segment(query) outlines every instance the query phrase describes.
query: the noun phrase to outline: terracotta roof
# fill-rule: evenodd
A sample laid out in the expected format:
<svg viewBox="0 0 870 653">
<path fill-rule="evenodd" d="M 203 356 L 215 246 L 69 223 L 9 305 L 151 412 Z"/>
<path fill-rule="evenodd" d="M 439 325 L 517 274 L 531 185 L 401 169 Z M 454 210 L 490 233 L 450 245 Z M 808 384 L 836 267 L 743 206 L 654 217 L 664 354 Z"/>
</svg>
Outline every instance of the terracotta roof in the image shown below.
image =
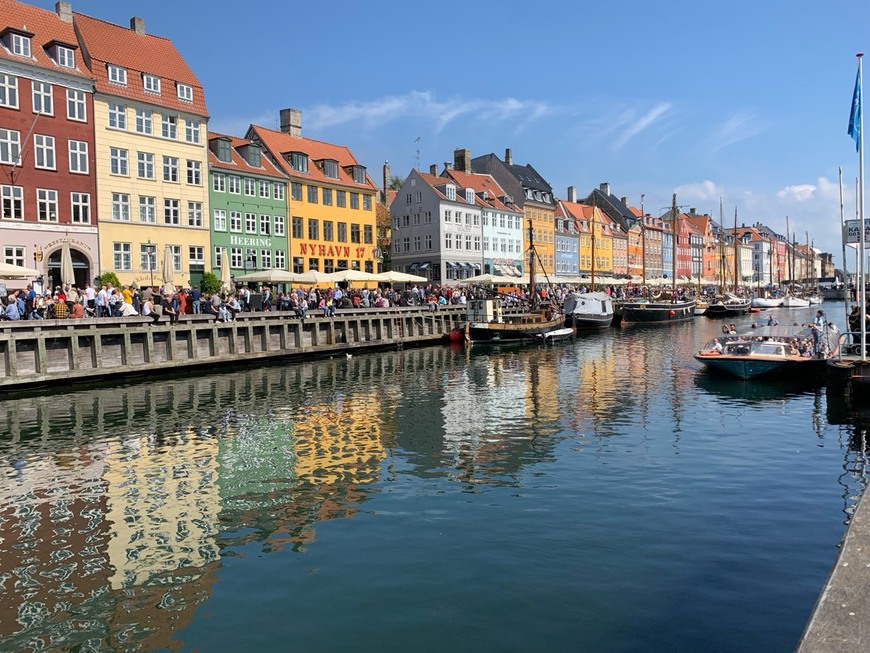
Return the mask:
<svg viewBox="0 0 870 653">
<path fill-rule="evenodd" d="M 92 77 L 84 63 L 82 53 L 78 46 L 78 41 L 72 24 L 62 21 L 56 12 L 36 7 L 13 0 L 0 0 L 0 31 L 11 29 L 34 35 L 31 38 L 31 58 L 16 56 L 4 47 L 0 46 L 0 59 L 26 63 L 43 68 L 89 79 Z M 53 41 L 63 43 L 75 49 L 75 59 L 77 68 L 73 69 L 58 65 L 45 50 L 45 46 Z"/>
<path fill-rule="evenodd" d="M 231 145 L 231 162 L 220 161 L 209 146 L 209 165 L 217 169 L 252 175 L 272 177 L 286 181 L 287 177 L 271 161 L 264 152 L 261 156 L 261 167 L 257 168 L 250 165 L 247 160 L 235 149 L 253 143 L 250 140 L 216 133 L 208 132 L 208 142 L 222 138 L 229 138 Z"/>
<path fill-rule="evenodd" d="M 459 187 L 472 189 L 478 194 L 486 192 L 488 196 L 486 200 L 478 195 L 478 203 L 482 205 L 487 205 L 501 210 L 518 211 L 520 210 L 508 206 L 499 199 L 507 195 L 501 186 L 491 175 L 483 173 L 469 173 L 452 170 L 444 171 L 448 178 L 452 178 Z"/>
<path fill-rule="evenodd" d="M 258 126 L 252 124 L 248 133 L 254 135 L 273 156 L 281 170 L 290 177 L 296 180 L 308 180 L 328 184 L 336 184 L 358 189 L 377 190 L 376 186 L 367 173 L 365 184 L 357 184 L 347 167 L 361 165 L 346 146 L 335 145 Z M 292 151 L 306 154 L 309 159 L 308 173 L 295 171 L 286 158 Z M 327 177 L 315 162 L 322 160 L 335 160 L 338 164 L 339 179 Z"/>
<path fill-rule="evenodd" d="M 199 81 L 171 41 L 165 38 L 147 34 L 138 34 L 133 30 L 74 12 L 75 23 L 89 58 L 89 67 L 96 81 L 96 90 L 101 93 L 123 97 L 208 118 L 203 89 Z M 111 64 L 127 69 L 127 86 L 109 82 L 107 67 Z M 145 92 L 142 73 L 160 77 L 160 93 Z M 193 102 L 181 100 L 178 96 L 176 83 L 188 84 L 193 90 Z"/>
</svg>

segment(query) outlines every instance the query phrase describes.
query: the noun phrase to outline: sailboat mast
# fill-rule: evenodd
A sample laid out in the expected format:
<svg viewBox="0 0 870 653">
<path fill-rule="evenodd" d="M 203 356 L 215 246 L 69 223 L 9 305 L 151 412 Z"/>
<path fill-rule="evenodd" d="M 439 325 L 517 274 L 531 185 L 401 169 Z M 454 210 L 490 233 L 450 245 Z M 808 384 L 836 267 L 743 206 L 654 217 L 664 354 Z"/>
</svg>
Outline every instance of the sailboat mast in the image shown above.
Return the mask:
<svg viewBox="0 0 870 653">
<path fill-rule="evenodd" d="M 641 194 L 640 198 L 641 204 L 641 232 L 642 266 L 642 285 L 646 287 L 646 263 L 645 240 L 645 216 L 643 199 L 644 201 L 644 194 Z"/>
<path fill-rule="evenodd" d="M 672 258 L 672 289 L 673 297 L 676 298 L 676 273 L 677 265 L 676 267 L 677 251 L 677 213 L 676 194 L 674 193 L 672 197 L 672 216 L 673 234 L 672 243 L 673 247 Z"/>
<path fill-rule="evenodd" d="M 591 290 L 595 292 L 595 258 L 596 254 L 595 239 L 595 226 L 596 210 L 595 197 L 593 193 L 592 204 L 591 237 Z"/>
<path fill-rule="evenodd" d="M 793 260 L 792 255 L 793 251 L 790 238 L 789 229 L 789 219 L 786 215 L 786 241 L 789 248 L 787 252 L 788 259 L 787 260 L 788 264 L 789 280 L 792 290 L 793 290 L 794 279 L 793 278 Z"/>
<path fill-rule="evenodd" d="M 529 290 L 532 302 L 537 305 L 536 295 L 535 262 L 534 232 L 532 220 L 530 217 L 529 222 Z"/>
<path fill-rule="evenodd" d="M 738 253 L 737 230 L 737 206 L 735 206 L 734 223 L 734 231 L 733 235 L 734 241 L 734 293 L 738 294 L 739 264 Z"/>
</svg>

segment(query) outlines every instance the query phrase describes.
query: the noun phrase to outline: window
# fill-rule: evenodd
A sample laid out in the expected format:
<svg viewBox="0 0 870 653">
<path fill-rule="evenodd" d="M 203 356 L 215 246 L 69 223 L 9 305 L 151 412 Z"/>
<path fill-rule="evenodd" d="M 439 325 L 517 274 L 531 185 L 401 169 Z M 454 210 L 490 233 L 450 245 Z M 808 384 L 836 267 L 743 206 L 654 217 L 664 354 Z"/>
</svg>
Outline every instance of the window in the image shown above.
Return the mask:
<svg viewBox="0 0 870 653">
<path fill-rule="evenodd" d="M 237 211 L 230 211 L 230 232 L 241 233 L 242 231 L 242 216 L 241 212 Z"/>
<path fill-rule="evenodd" d="M 373 229 L 372 225 L 364 225 L 364 243 L 369 244 L 373 244 Z"/>
<path fill-rule="evenodd" d="M 201 202 L 192 201 L 188 201 L 188 227 L 203 227 L 203 206 Z"/>
<path fill-rule="evenodd" d="M 18 108 L 18 81 L 16 76 L 0 73 L 0 106 L 12 108 Z"/>
<path fill-rule="evenodd" d="M 185 122 L 185 138 L 186 142 L 194 144 L 199 144 L 201 141 L 200 121 L 188 119 Z"/>
<path fill-rule="evenodd" d="M 147 223 L 152 224 L 156 223 L 156 197 L 150 196 L 139 196 L 139 221 L 142 223 Z"/>
<path fill-rule="evenodd" d="M 303 236 L 303 223 L 302 218 L 298 217 L 292 217 L 292 238 L 297 239 L 301 239 Z"/>
<path fill-rule="evenodd" d="M 351 243 L 361 243 L 360 225 L 356 224 L 351 224 Z"/>
<path fill-rule="evenodd" d="M 337 207 L 342 208 L 346 208 L 346 191 L 340 190 L 336 190 L 336 203 Z"/>
<path fill-rule="evenodd" d="M 46 115 L 53 115 L 53 88 L 51 84 L 42 82 L 32 81 L 32 105 L 34 113 Z M 0 100 L 1 105 L 3 100 Z"/>
<path fill-rule="evenodd" d="M 88 143 L 84 141 L 71 140 L 68 142 L 69 154 L 69 172 L 74 173 L 89 174 L 88 149 Z"/>
<path fill-rule="evenodd" d="M 275 182 L 273 185 L 273 193 L 274 199 L 282 201 L 285 199 L 285 187 L 283 183 Z"/>
<path fill-rule="evenodd" d="M 322 202 L 324 206 L 332 206 L 332 189 L 326 188 L 322 188 Z"/>
<path fill-rule="evenodd" d="M 110 174 L 126 176 L 129 174 L 128 165 L 128 151 L 124 149 L 112 147 L 110 150 Z"/>
<path fill-rule="evenodd" d="M 467 250 L 471 250 L 472 248 L 472 236 L 470 235 L 466 235 L 465 238 L 465 249 Z"/>
<path fill-rule="evenodd" d="M 191 264 L 196 263 L 200 264 L 204 264 L 204 248 L 201 246 L 189 246 L 189 260 Z"/>
<path fill-rule="evenodd" d="M 410 250 L 410 238 L 408 237 L 404 237 L 403 240 L 403 252 L 409 252 Z"/>
<path fill-rule="evenodd" d="M 169 245 L 170 254 L 172 259 L 173 271 L 178 272 L 182 272 L 182 262 L 181 246 L 177 245 Z"/>
<path fill-rule="evenodd" d="M 337 225 L 338 242 L 347 242 L 347 224 L 340 221 Z"/>
<path fill-rule="evenodd" d="M 421 237 L 419 236 L 414 236 L 414 241 L 413 243 L 414 247 L 414 251 L 420 251 L 421 249 Z"/>
<path fill-rule="evenodd" d="M 452 249 L 453 244 L 452 239 L 452 234 L 450 233 L 446 233 L 445 236 L 445 249 Z"/>
<path fill-rule="evenodd" d="M 256 183 L 254 179 L 249 178 L 245 178 L 244 183 L 245 191 L 245 195 L 250 196 L 256 196 Z"/>
<path fill-rule="evenodd" d="M 286 261 L 286 254 L 284 250 L 275 250 L 274 254 L 275 256 L 275 267 L 279 269 L 285 269 Z"/>
<path fill-rule="evenodd" d="M 218 209 L 213 210 L 213 227 L 215 231 L 226 231 L 227 227 L 226 218 L 226 210 Z"/>
<path fill-rule="evenodd" d="M 108 80 L 112 83 L 127 86 L 127 70 L 124 68 L 110 64 L 108 67 Z"/>
<path fill-rule="evenodd" d="M 302 201 L 302 184 L 298 182 L 291 182 L 291 199 L 294 201 Z"/>
<path fill-rule="evenodd" d="M 359 194 L 351 191 L 350 196 L 350 209 L 359 209 Z"/>
<path fill-rule="evenodd" d="M 13 54 L 24 57 L 31 57 L 31 41 L 30 37 L 20 34 L 13 33 L 11 41 Z"/>
<path fill-rule="evenodd" d="M 260 234 L 265 235 L 270 235 L 271 229 L 271 216 L 267 215 L 260 215 Z"/>
<path fill-rule="evenodd" d="M 431 250 L 432 248 L 432 236 L 431 234 L 427 234 L 426 236 L 425 234 L 425 249 L 427 250 Z"/>
<path fill-rule="evenodd" d="M 113 245 L 113 262 L 115 270 L 121 271 L 126 270 L 131 270 L 132 266 L 131 243 L 125 243 L 115 242 Z"/>
<path fill-rule="evenodd" d="M 235 268 L 241 268 L 243 263 L 242 260 L 242 248 L 231 248 L 230 252 L 231 256 L 230 263 L 230 267 Z"/>
<path fill-rule="evenodd" d="M 353 166 L 353 178 L 355 183 L 360 184 L 365 184 L 366 181 L 365 168 L 361 166 Z"/>
<path fill-rule="evenodd" d="M 270 269 L 272 266 L 271 255 L 271 251 L 265 249 L 261 251 L 261 265 L 263 269 Z"/>
<path fill-rule="evenodd" d="M 363 209 L 367 211 L 371 211 L 372 209 L 372 197 L 369 195 L 363 195 Z"/>
<path fill-rule="evenodd" d="M 160 86 L 160 78 L 156 76 L 148 74 L 143 74 L 143 82 L 144 90 L 151 93 L 160 94 L 161 91 Z"/>
<path fill-rule="evenodd" d="M 162 117 L 162 137 L 170 139 L 177 140 L 177 130 L 178 120 L 177 116 L 168 115 L 164 114 Z"/>
<path fill-rule="evenodd" d="M 309 240 L 319 240 L 319 221 L 316 219 L 308 219 L 308 236 Z"/>
<path fill-rule="evenodd" d="M 257 234 L 257 217 L 255 213 L 246 213 L 245 218 L 245 227 L 246 233 Z"/>
<path fill-rule="evenodd" d="M 193 90 L 192 86 L 185 84 L 178 83 L 177 86 L 177 94 L 179 99 L 189 102 L 193 102 Z"/>
<path fill-rule="evenodd" d="M 333 160 L 323 160 L 323 172 L 324 176 L 335 179 L 339 179 L 338 169 L 338 165 L 337 161 Z"/>
<path fill-rule="evenodd" d="M 109 103 L 108 126 L 111 128 L 126 130 L 126 105 L 118 103 Z"/>
<path fill-rule="evenodd" d="M 0 128 L 0 163 L 17 165 L 20 161 L 20 131 L 4 129 Z"/>
<path fill-rule="evenodd" d="M 86 122 L 87 117 L 85 91 L 67 89 L 67 119 Z"/>
<path fill-rule="evenodd" d="M 4 262 L 11 265 L 15 265 L 24 266 L 25 262 L 25 248 L 16 246 L 6 246 L 4 249 Z"/>
<path fill-rule="evenodd" d="M 217 156 L 220 161 L 229 162 L 231 161 L 231 144 L 229 138 L 221 138 L 217 140 Z"/>
<path fill-rule="evenodd" d="M 157 249 L 155 245 L 151 243 L 140 244 L 140 269 L 146 271 L 153 271 L 157 269 Z"/>
<path fill-rule="evenodd" d="M 259 181 L 259 194 L 260 198 L 264 198 L 266 199 L 270 198 L 270 183 L 267 181 Z"/>
<path fill-rule="evenodd" d="M 308 157 L 306 154 L 298 152 L 291 152 L 291 166 L 294 171 L 306 173 L 308 172 Z"/>
<path fill-rule="evenodd" d="M 137 176 L 142 179 L 155 179 L 154 155 L 153 153 L 141 152 L 137 152 Z"/>
<path fill-rule="evenodd" d="M 329 220 L 324 220 L 323 227 L 323 240 L 329 242 L 333 241 L 334 237 L 334 226 L 333 221 Z"/>
<path fill-rule="evenodd" d="M 202 184 L 201 177 L 201 162 L 199 161 L 187 160 L 187 183 L 190 185 L 194 185 L 198 186 Z"/>
<path fill-rule="evenodd" d="M 56 47 L 56 60 L 59 66 L 67 68 L 75 68 L 75 54 L 73 49 L 58 45 Z"/>
<path fill-rule="evenodd" d="M 152 111 L 148 109 L 137 108 L 135 112 L 136 116 L 136 122 L 135 129 L 137 133 L 151 135 L 153 132 L 153 124 Z"/>
<path fill-rule="evenodd" d="M 285 236 L 285 220 L 284 216 L 274 216 L 274 236 Z"/>
<path fill-rule="evenodd" d="M 129 221 L 130 219 L 129 194 L 124 193 L 112 193 L 112 219 L 118 221 Z"/>
<path fill-rule="evenodd" d="M 2 219 L 23 220 L 23 187 L 5 185 L 0 187 L 0 198 L 2 198 Z"/>
<path fill-rule="evenodd" d="M 87 193 L 72 192 L 70 196 L 71 200 L 71 221 L 74 223 L 90 223 L 90 195 Z"/>
<path fill-rule="evenodd" d="M 56 169 L 55 152 L 55 138 L 52 136 L 34 134 L 35 165 L 37 168 L 50 169 Z"/>
<path fill-rule="evenodd" d="M 216 192 L 224 192 L 226 185 L 226 176 L 222 173 L 215 173 L 213 176 L 213 190 Z"/>
<path fill-rule="evenodd" d="M 174 199 L 164 198 L 164 224 L 171 225 L 180 225 L 180 203 L 178 199 Z"/>
<path fill-rule="evenodd" d="M 318 204 L 318 190 L 316 186 L 308 185 L 308 203 L 314 204 Z"/>
<path fill-rule="evenodd" d="M 179 172 L 178 168 L 179 164 L 179 159 L 175 157 L 163 156 L 163 180 L 167 182 L 179 182 Z"/>
<path fill-rule="evenodd" d="M 235 194 L 241 194 L 241 180 L 238 176 L 230 175 L 228 179 L 229 179 L 229 192 Z"/>
</svg>

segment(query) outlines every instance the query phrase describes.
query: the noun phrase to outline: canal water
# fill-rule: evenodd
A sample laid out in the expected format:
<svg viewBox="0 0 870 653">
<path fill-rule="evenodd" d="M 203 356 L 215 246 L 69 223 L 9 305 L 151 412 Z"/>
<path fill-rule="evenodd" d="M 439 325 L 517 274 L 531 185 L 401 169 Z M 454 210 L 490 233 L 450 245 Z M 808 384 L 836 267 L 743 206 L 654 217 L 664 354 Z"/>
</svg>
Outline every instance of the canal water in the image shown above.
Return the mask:
<svg viewBox="0 0 870 653">
<path fill-rule="evenodd" d="M 625 327 L 544 348 L 431 347 L 370 353 L 211 374 L 48 392 L 0 401 L 0 650 L 151 651 L 652 651 L 792 651 L 835 559 L 851 511 L 865 484 L 866 421 L 840 397 L 824 388 L 715 379 L 702 372 L 691 354 L 721 330 L 722 321 L 701 319 L 665 327 Z M 778 311 L 779 320 L 809 321 L 813 311 Z M 842 304 L 824 305 L 842 327 Z"/>
</svg>

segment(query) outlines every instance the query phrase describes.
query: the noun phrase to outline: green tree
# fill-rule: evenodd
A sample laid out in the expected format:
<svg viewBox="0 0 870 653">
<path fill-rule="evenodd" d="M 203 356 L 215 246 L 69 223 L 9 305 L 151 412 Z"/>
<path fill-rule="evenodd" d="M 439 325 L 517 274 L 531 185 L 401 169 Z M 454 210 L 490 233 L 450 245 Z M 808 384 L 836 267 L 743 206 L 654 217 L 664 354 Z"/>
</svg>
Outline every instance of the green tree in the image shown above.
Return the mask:
<svg viewBox="0 0 870 653">
<path fill-rule="evenodd" d="M 210 272 L 206 272 L 203 276 L 200 286 L 201 292 L 208 294 L 213 294 L 219 292 L 221 287 L 221 283 L 217 276 Z"/>
<path fill-rule="evenodd" d="M 396 190 L 400 189 L 405 180 L 400 177 L 395 175 L 391 175 L 389 189 L 392 190 Z"/>
<path fill-rule="evenodd" d="M 116 288 L 120 288 L 122 287 L 119 280 L 117 276 L 114 272 L 104 272 L 100 277 L 100 285 L 107 285 L 111 283 L 112 286 Z"/>
</svg>

